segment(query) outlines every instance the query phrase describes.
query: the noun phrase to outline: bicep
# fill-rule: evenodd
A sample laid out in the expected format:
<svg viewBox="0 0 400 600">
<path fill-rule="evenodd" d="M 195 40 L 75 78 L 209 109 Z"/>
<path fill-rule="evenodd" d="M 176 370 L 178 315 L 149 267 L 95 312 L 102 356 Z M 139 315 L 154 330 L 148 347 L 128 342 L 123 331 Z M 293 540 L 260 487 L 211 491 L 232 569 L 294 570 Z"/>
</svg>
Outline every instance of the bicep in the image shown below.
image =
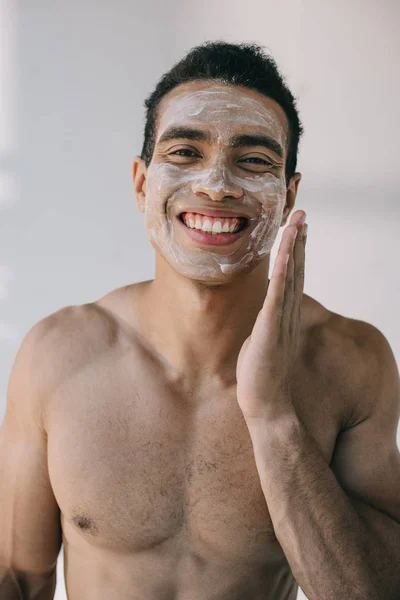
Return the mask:
<svg viewBox="0 0 400 600">
<path fill-rule="evenodd" d="M 49 478 L 47 463 L 47 439 L 41 423 L 41 410 L 38 394 L 37 378 L 32 371 L 33 353 L 38 351 L 38 329 L 29 332 L 24 340 L 18 353 L 11 372 L 8 387 L 6 412 L 0 431 L 0 563 L 16 572 L 29 573 L 33 576 L 49 573 L 55 569 L 62 540 L 59 509 L 54 496 Z"/>
<path fill-rule="evenodd" d="M 369 343 L 375 350 L 365 362 L 364 378 L 365 384 L 358 400 L 358 417 L 353 424 L 338 435 L 331 464 L 332 471 L 354 507 L 369 529 L 387 548 L 392 548 L 399 555 L 400 545 L 400 455 L 396 439 L 400 410 L 400 386 L 398 370 L 391 348 L 381 333 L 373 328 L 373 338 Z"/>
<path fill-rule="evenodd" d="M 345 492 L 351 505 L 363 523 L 372 541 L 370 549 L 373 554 L 372 564 L 379 564 L 380 575 L 388 586 L 391 580 L 395 589 L 398 584 L 397 568 L 400 558 L 400 457 L 397 447 L 394 446 L 390 436 L 385 437 L 386 428 L 379 429 L 379 420 L 367 419 L 355 427 L 340 434 L 331 467 L 339 483 Z"/>
<path fill-rule="evenodd" d="M 397 446 L 381 438 L 384 434 L 384 430 L 380 430 L 377 424 L 370 420 L 359 425 L 352 431 L 348 430 L 338 436 L 331 465 L 333 472 L 344 490 L 367 501 L 373 506 L 385 511 L 389 516 L 400 524 L 400 455 Z"/>
</svg>

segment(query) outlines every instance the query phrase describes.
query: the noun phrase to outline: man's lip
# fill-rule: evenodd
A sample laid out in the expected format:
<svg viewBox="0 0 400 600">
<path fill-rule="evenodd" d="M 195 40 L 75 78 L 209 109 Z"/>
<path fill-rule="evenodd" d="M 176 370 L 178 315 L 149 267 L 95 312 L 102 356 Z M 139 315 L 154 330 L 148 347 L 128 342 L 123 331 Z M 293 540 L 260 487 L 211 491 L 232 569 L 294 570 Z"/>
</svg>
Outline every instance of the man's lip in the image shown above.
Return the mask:
<svg viewBox="0 0 400 600">
<path fill-rule="evenodd" d="M 195 242 L 211 246 L 226 246 L 237 243 L 238 240 L 243 238 L 248 230 L 250 229 L 251 225 L 249 219 L 246 224 L 242 229 L 242 230 L 234 234 L 228 233 L 222 233 L 213 235 L 204 231 L 193 229 L 187 226 L 182 218 L 183 217 L 176 217 L 178 224 L 178 228 L 182 227 L 185 231 Z"/>
<path fill-rule="evenodd" d="M 250 217 L 242 213 L 235 211 L 226 211 L 215 209 L 207 209 L 201 208 L 203 209 L 189 208 L 191 209 L 186 209 L 180 212 L 178 216 L 180 216 L 184 213 L 189 213 L 200 214 L 205 216 L 214 217 L 225 217 L 227 218 L 240 217 L 244 218 L 248 220 L 251 218 Z"/>
</svg>

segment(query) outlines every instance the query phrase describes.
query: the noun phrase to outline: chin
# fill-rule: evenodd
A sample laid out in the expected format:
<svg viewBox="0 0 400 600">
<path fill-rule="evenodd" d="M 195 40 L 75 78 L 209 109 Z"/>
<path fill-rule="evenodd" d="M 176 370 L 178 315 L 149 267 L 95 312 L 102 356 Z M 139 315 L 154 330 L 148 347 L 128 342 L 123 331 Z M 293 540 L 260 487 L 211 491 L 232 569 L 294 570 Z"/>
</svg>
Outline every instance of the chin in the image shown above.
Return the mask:
<svg viewBox="0 0 400 600">
<path fill-rule="evenodd" d="M 223 272 L 217 267 L 214 269 L 208 268 L 206 269 L 201 267 L 197 268 L 191 266 L 185 269 L 183 264 L 174 265 L 169 263 L 171 268 L 180 276 L 207 287 L 228 286 L 242 280 L 247 275 L 256 269 L 260 265 L 260 261 L 258 264 L 251 262 L 244 266 L 233 265 L 233 269 L 229 270 L 229 265 L 226 265 L 228 272 Z"/>
<path fill-rule="evenodd" d="M 156 265 L 158 273 L 171 271 L 171 277 L 173 272 L 179 276 L 210 287 L 228 285 L 241 280 L 247 275 L 265 263 L 266 256 L 255 258 L 253 254 L 244 254 L 241 256 L 232 257 L 232 263 L 223 263 L 228 257 L 223 255 L 219 256 L 204 252 L 200 263 L 199 255 L 195 253 L 192 260 L 186 253 L 173 245 L 169 247 L 159 246 L 154 238 L 149 240 L 156 253 Z M 196 265 L 196 259 L 199 261 Z"/>
</svg>

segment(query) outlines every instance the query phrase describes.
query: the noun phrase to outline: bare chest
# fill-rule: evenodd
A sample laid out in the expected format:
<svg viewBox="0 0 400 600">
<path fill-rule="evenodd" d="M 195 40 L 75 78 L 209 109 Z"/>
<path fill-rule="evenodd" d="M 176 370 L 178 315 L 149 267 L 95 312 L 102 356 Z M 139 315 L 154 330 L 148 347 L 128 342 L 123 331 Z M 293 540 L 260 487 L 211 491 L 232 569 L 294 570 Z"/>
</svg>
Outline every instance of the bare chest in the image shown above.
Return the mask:
<svg viewBox="0 0 400 600">
<path fill-rule="evenodd" d="M 235 389 L 221 390 L 210 387 L 185 390 L 170 385 L 156 369 L 145 363 L 137 365 L 133 373 L 124 363 L 109 363 L 87 374 L 80 374 L 61 386 L 54 398 L 49 416 L 48 439 L 49 472 L 54 491 L 62 513 L 64 535 L 71 535 L 90 544 L 130 553 L 162 548 L 185 549 L 199 555 L 218 555 L 230 561 L 239 562 L 246 556 L 248 560 L 258 562 L 267 559 L 266 553 L 280 550 L 259 480 L 251 439 L 236 398 Z M 293 394 L 302 411 L 301 417 L 316 440 L 326 461 L 330 462 L 337 433 L 338 415 L 337 404 L 327 389 L 321 396 L 321 382 L 312 379 L 300 370 L 293 381 Z"/>
</svg>

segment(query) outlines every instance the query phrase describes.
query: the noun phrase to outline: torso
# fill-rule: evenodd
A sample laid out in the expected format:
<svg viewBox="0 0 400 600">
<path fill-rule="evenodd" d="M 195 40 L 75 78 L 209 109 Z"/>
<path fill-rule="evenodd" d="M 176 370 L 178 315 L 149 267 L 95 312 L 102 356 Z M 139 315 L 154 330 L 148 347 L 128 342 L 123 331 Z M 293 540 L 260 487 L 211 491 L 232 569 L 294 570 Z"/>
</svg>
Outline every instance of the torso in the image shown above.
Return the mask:
<svg viewBox="0 0 400 600">
<path fill-rule="evenodd" d="M 235 385 L 217 387 L 205 381 L 194 388 L 182 379 L 172 377 L 165 370 L 156 349 L 145 343 L 146 335 L 139 323 L 125 321 L 111 297 L 105 301 L 67 309 L 60 327 L 60 341 L 57 351 L 62 374 L 49 399 L 46 416 L 49 473 L 55 496 L 60 508 L 63 532 L 65 577 L 69 600 L 87 599 L 200 600 L 295 600 L 298 588 L 277 539 L 260 484 L 249 433 L 236 399 Z M 344 393 L 339 385 L 342 353 L 338 345 L 342 337 L 332 325 L 332 314 L 309 297 L 304 296 L 306 322 L 292 379 L 292 394 L 301 410 L 300 417 L 318 444 L 326 463 L 330 463 L 345 409 Z M 141 284 L 136 284 L 139 298 Z"/>
</svg>

